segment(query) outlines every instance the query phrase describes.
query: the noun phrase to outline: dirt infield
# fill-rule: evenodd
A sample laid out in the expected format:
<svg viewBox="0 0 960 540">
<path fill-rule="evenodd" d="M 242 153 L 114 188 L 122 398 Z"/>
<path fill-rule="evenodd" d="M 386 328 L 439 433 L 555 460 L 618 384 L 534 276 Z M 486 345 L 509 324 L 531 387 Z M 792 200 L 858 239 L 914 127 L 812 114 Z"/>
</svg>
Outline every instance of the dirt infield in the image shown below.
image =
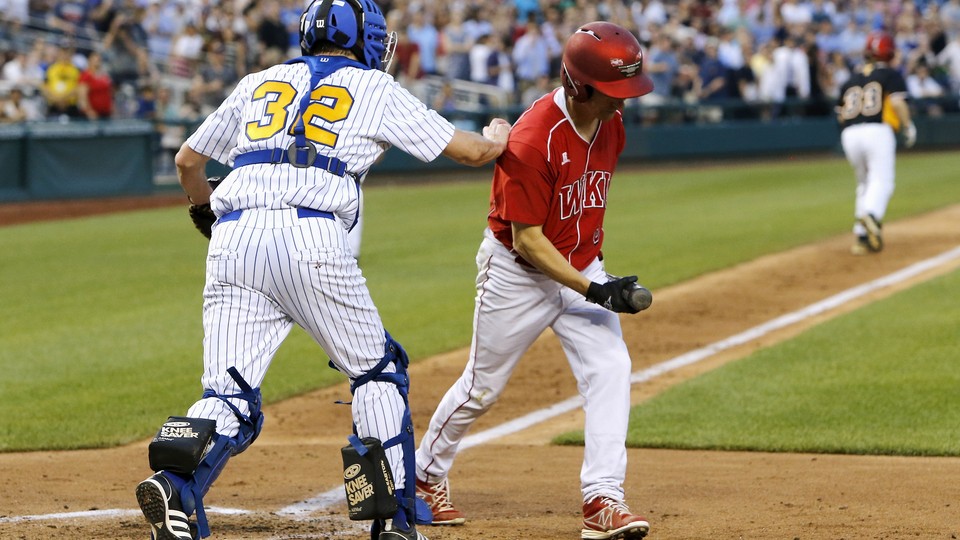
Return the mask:
<svg viewBox="0 0 960 540">
<path fill-rule="evenodd" d="M 651 521 L 653 539 L 955 539 L 960 537 L 960 459 L 683 451 L 630 449 L 627 486 L 628 504 Z M 622 318 L 636 371 L 704 346 L 960 245 L 960 205 L 886 226 L 886 251 L 876 256 L 856 258 L 848 255 L 850 237 L 844 236 L 760 259 L 655 292 L 654 305 L 642 315 Z M 285 508 L 341 486 L 339 449 L 349 428 L 349 411 L 332 403 L 350 395 L 342 385 L 266 407 L 267 423 L 258 443 L 232 461 L 206 499 L 215 539 L 369 538 L 360 526 L 347 520 L 341 504 L 302 515 L 286 515 Z M 454 501 L 469 515 L 466 526 L 423 529 L 432 540 L 517 539 L 579 539 L 579 471 L 582 449 L 548 446 L 549 436 L 581 426 L 582 416 L 577 411 L 463 452 L 451 476 Z M 148 474 L 145 440 L 119 448 L 95 451 L 0 454 L 4 490 L 0 490 L 0 539 L 143 539 L 149 536 L 132 494 L 136 483 Z M 476 424 L 474 433 L 576 395 L 575 384 L 555 338 L 545 334 L 525 357 L 499 404 Z M 843 307 L 634 387 L 635 404 L 674 384 L 800 332 L 803 328 L 893 292 L 884 288 Z M 461 371 L 467 354 L 461 350 L 420 361 L 412 367 L 412 405 L 417 432 L 421 432 L 440 397 Z M 161 205 L 158 199 L 109 203 L 110 210 Z M 59 217 L 102 211 L 91 207 L 56 210 Z M 24 222 L 9 217 L 17 212 L 0 205 L 0 223 Z M 162 204 L 183 204 L 182 197 L 165 197 Z"/>
</svg>

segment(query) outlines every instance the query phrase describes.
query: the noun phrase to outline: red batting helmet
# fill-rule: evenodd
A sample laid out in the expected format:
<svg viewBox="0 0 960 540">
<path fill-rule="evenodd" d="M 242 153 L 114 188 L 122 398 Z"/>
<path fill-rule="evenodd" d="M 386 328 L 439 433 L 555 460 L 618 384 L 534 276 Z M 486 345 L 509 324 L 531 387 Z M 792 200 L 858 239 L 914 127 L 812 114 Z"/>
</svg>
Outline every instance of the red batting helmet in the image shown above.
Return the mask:
<svg viewBox="0 0 960 540">
<path fill-rule="evenodd" d="M 609 22 L 593 22 L 582 26 L 568 39 L 563 52 L 561 71 L 561 80 L 567 95 L 578 101 L 586 101 L 590 96 L 589 87 L 611 97 L 622 99 L 642 96 L 653 90 L 653 81 L 643 73 L 643 53 L 636 37 L 626 29 Z"/>
<path fill-rule="evenodd" d="M 888 62 L 893 59 L 895 52 L 895 44 L 893 38 L 888 34 L 884 32 L 872 32 L 867 36 L 864 54 L 867 59 L 877 61 Z"/>
</svg>

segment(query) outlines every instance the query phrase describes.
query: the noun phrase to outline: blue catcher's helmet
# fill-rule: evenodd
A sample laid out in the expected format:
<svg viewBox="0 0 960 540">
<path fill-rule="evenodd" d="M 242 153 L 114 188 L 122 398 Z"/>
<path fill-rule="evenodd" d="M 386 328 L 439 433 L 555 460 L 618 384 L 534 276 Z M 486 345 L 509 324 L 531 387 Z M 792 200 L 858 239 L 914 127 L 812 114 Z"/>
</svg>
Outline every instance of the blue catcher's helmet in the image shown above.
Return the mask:
<svg viewBox="0 0 960 540">
<path fill-rule="evenodd" d="M 385 18 L 374 0 L 314 0 L 303 12 L 300 21 L 300 46 L 303 54 L 308 55 L 317 43 L 325 41 L 352 52 L 360 62 L 374 69 L 383 69 L 387 37 Z"/>
</svg>

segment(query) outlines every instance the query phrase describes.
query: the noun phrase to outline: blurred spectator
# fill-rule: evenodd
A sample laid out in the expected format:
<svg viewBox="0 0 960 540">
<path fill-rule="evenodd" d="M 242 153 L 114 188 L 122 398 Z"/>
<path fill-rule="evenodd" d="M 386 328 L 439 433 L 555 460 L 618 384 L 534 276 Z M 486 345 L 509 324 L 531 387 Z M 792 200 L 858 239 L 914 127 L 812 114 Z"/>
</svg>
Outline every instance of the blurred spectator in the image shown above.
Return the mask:
<svg viewBox="0 0 960 540">
<path fill-rule="evenodd" d="M 148 51 L 149 41 L 146 31 L 140 23 L 145 12 L 140 8 L 130 5 L 128 9 L 115 15 L 102 43 L 103 59 L 109 73 L 117 87 L 127 84 L 135 86 L 141 77 L 148 76 L 150 69 L 150 61 Z"/>
<path fill-rule="evenodd" d="M 541 25 L 541 32 L 548 45 L 550 66 L 549 73 L 557 76 L 560 72 L 560 67 L 563 45 L 566 35 L 560 33 L 562 21 L 561 13 L 558 7 L 553 5 L 548 5 L 544 11 L 544 20 Z"/>
<path fill-rule="evenodd" d="M 823 88 L 831 83 L 828 79 L 828 71 L 821 59 L 819 50 L 812 35 L 803 48 L 807 56 L 809 91 L 806 97 L 808 101 L 805 112 L 805 116 L 827 116 L 832 114 L 833 103 L 828 100 Z"/>
<path fill-rule="evenodd" d="M 960 31 L 953 38 L 936 57 L 937 65 L 943 68 L 948 75 L 951 84 L 950 91 L 955 94 L 960 93 Z"/>
<path fill-rule="evenodd" d="M 539 78 L 550 75 L 549 44 L 542 34 L 540 27 L 533 15 L 526 22 L 525 31 L 513 46 L 512 59 L 516 69 L 517 86 L 521 93 L 534 86 Z"/>
<path fill-rule="evenodd" d="M 183 32 L 186 21 L 182 4 L 174 2 L 150 1 L 146 9 L 142 24 L 148 36 L 148 52 L 154 61 L 168 61 L 171 54 L 172 45 L 174 38 Z"/>
<path fill-rule="evenodd" d="M 538 77 L 533 86 L 528 87 L 521 95 L 520 104 L 525 107 L 530 106 L 533 102 L 551 92 L 553 86 L 550 77 L 546 75 Z"/>
<path fill-rule="evenodd" d="M 12 51 L 7 55 L 8 59 L 3 65 L 0 78 L 11 86 L 17 86 L 23 88 L 38 89 L 42 86 L 44 78 L 44 70 L 40 65 L 41 48 L 34 47 L 29 53 L 18 51 Z"/>
<path fill-rule="evenodd" d="M 698 67 L 701 84 L 699 95 L 700 101 L 723 101 L 732 97 L 728 81 L 728 70 L 719 59 L 718 52 L 718 41 L 713 37 L 704 48 L 704 55 Z"/>
<path fill-rule="evenodd" d="M 825 66 L 827 84 L 825 84 L 823 90 L 825 95 L 833 101 L 836 102 L 839 97 L 839 91 L 843 83 L 847 81 L 851 75 L 850 67 L 843 54 L 837 50 L 828 55 L 828 61 Z"/>
<path fill-rule="evenodd" d="M 208 114 L 214 110 L 227 97 L 227 90 L 232 88 L 239 79 L 235 66 L 227 63 L 224 54 L 225 47 L 221 41 L 212 41 L 207 48 L 206 62 L 202 64 L 197 75 L 193 78 L 191 92 L 201 107 L 201 113 Z"/>
<path fill-rule="evenodd" d="M 917 110 L 926 116 L 937 117 L 942 116 L 944 109 L 941 99 L 945 94 L 944 88 L 931 76 L 929 67 L 924 60 L 916 63 L 912 72 L 906 77 L 906 83 L 909 96 L 914 103 Z"/>
<path fill-rule="evenodd" d="M 436 28 L 427 20 L 423 9 L 416 9 L 411 16 L 411 21 L 407 28 L 407 33 L 409 40 L 417 45 L 420 53 L 420 68 L 425 75 L 432 75 L 438 73 L 437 64 L 437 52 L 440 41 L 439 33 Z"/>
<path fill-rule="evenodd" d="M 920 61 L 915 65 L 914 70 L 906 77 L 906 82 L 909 96 L 916 99 L 929 98 L 938 98 L 944 95 L 944 89 L 936 80 L 931 77 L 929 66 L 924 61 Z"/>
<path fill-rule="evenodd" d="M 281 20 L 280 15 L 280 3 L 276 0 L 267 0 L 259 4 L 261 7 L 260 12 L 261 18 L 255 32 L 260 43 L 266 49 L 274 48 L 280 51 L 285 55 L 289 49 L 290 39 L 289 33 L 286 27 Z"/>
<path fill-rule="evenodd" d="M 537 15 L 539 15 L 540 9 L 538 0 L 513 0 L 516 11 L 517 19 L 521 21 L 529 20 L 532 15 L 535 20 Z"/>
<path fill-rule="evenodd" d="M 947 33 L 956 36 L 960 35 L 960 0 L 947 0 L 939 9 L 941 22 L 944 29 Z"/>
<path fill-rule="evenodd" d="M 480 40 L 483 36 L 492 34 L 494 30 L 492 23 L 490 22 L 492 18 L 492 11 L 489 5 L 485 3 L 474 4 L 464 23 L 465 28 L 474 43 Z"/>
<path fill-rule="evenodd" d="M 94 8 L 94 4 L 85 0 L 58 0 L 53 6 L 52 10 L 47 15 L 47 23 L 49 27 L 69 37 L 78 37 L 93 40 L 96 36 L 96 31 L 93 25 L 91 14 Z"/>
<path fill-rule="evenodd" d="M 780 44 L 772 51 L 773 64 L 772 99 L 775 103 L 774 116 L 779 115 L 783 110 L 783 103 L 808 98 L 810 94 L 810 79 L 809 62 L 806 52 L 799 45 L 799 38 L 788 34 L 780 40 Z M 789 114 L 797 114 L 796 110 L 792 106 Z"/>
<path fill-rule="evenodd" d="M 112 117 L 114 110 L 114 84 L 109 74 L 104 70 L 102 57 L 99 52 L 94 52 L 89 55 L 86 69 L 80 74 L 77 97 L 78 107 L 88 120 L 107 119 Z"/>
<path fill-rule="evenodd" d="M 648 48 L 644 64 L 644 71 L 655 84 L 652 92 L 640 98 L 641 103 L 652 105 L 659 105 L 668 101 L 671 94 L 671 85 L 676 76 L 679 67 L 679 63 L 674 48 L 673 39 L 666 31 L 657 32 L 652 47 Z"/>
<path fill-rule="evenodd" d="M 178 77 L 190 78 L 195 74 L 203 46 L 203 38 L 195 24 L 190 21 L 172 41 L 169 60 L 170 72 Z"/>
<path fill-rule="evenodd" d="M 410 40 L 408 36 L 405 28 L 400 28 L 397 32 L 397 43 L 392 63 L 389 69 L 389 73 L 403 85 L 409 87 L 412 82 L 422 77 L 423 73 L 421 69 L 419 46 Z"/>
<path fill-rule="evenodd" d="M 464 25 L 464 12 L 461 8 L 451 11 L 449 22 L 440 30 L 440 42 L 446 58 L 446 67 L 445 74 L 449 79 L 470 80 L 470 70 L 469 51 L 473 44 L 473 40 Z"/>
<path fill-rule="evenodd" d="M 506 91 L 511 100 L 515 100 L 517 89 L 515 81 L 513 64 L 509 53 L 505 52 L 508 46 L 508 38 L 496 38 L 490 41 L 492 50 L 487 60 L 487 64 L 489 76 L 491 83 Z"/>
<path fill-rule="evenodd" d="M 72 62 L 73 50 L 66 47 L 58 47 L 56 60 L 46 69 L 46 77 L 42 89 L 44 98 L 47 104 L 46 114 L 48 118 L 56 118 L 65 115 L 70 118 L 78 118 L 82 116 L 77 105 L 77 98 L 79 83 L 80 71 Z"/>
<path fill-rule="evenodd" d="M 488 62 L 494 50 L 490 43 L 498 39 L 490 34 L 483 34 L 478 37 L 471 48 L 469 55 L 470 65 L 470 79 L 474 82 L 485 84 L 496 84 L 495 80 L 491 75 Z"/>
<path fill-rule="evenodd" d="M 134 115 L 135 118 L 143 120 L 157 120 L 159 117 L 157 109 L 157 98 L 155 88 L 152 84 L 146 84 L 141 88 L 137 95 L 137 104 Z"/>
<path fill-rule="evenodd" d="M 8 95 L 3 98 L 0 102 L 0 121 L 7 123 L 15 123 L 40 120 L 41 116 L 33 102 L 25 98 L 24 93 L 19 87 L 10 88 Z"/>
</svg>

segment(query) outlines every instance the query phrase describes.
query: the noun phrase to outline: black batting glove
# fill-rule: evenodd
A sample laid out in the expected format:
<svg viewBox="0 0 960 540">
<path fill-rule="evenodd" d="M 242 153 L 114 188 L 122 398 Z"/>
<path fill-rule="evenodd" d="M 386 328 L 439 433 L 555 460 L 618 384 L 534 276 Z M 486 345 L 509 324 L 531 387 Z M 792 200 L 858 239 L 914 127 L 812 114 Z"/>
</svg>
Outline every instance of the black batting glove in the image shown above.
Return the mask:
<svg viewBox="0 0 960 540">
<path fill-rule="evenodd" d="M 633 314 L 639 312 L 628 303 L 626 293 L 631 287 L 638 280 L 638 276 L 628 276 L 615 279 L 602 284 L 592 281 L 585 296 L 588 301 L 599 305 L 611 311 L 619 313 L 628 313 Z"/>
</svg>

